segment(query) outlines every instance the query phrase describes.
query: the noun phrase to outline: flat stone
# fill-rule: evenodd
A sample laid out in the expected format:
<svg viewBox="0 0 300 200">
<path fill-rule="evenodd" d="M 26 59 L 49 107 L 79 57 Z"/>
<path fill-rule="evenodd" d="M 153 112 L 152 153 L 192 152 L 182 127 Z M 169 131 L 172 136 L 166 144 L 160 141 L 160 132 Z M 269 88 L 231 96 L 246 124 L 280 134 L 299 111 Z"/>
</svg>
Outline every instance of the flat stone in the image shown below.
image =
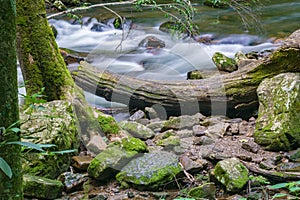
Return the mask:
<svg viewBox="0 0 300 200">
<path fill-rule="evenodd" d="M 89 156 L 73 156 L 72 159 L 72 166 L 76 169 L 80 171 L 86 171 L 93 158 Z"/>
</svg>

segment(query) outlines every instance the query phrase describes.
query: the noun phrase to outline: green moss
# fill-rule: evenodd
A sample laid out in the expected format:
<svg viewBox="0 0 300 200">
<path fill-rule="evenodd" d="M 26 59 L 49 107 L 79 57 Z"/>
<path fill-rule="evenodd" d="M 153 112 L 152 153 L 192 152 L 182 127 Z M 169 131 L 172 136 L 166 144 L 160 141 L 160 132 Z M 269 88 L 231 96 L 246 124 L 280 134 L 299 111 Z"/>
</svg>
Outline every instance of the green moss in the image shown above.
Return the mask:
<svg viewBox="0 0 300 200">
<path fill-rule="evenodd" d="M 117 123 L 113 117 L 109 115 L 106 115 L 102 114 L 98 116 L 98 121 L 101 128 L 103 132 L 107 135 L 114 134 L 118 134 L 118 133 L 120 129 Z"/>
<path fill-rule="evenodd" d="M 123 138 L 121 142 L 121 144 L 122 148 L 123 148 L 127 151 L 135 151 L 140 153 L 147 152 L 148 152 L 147 145 L 141 140 L 140 139 L 131 137 L 132 138 Z"/>
<path fill-rule="evenodd" d="M 60 181 L 34 176 L 28 175 L 24 175 L 24 181 L 23 185 L 24 189 L 24 194 L 27 196 L 36 197 L 34 198 L 51 199 L 55 199 L 61 196 L 63 189 L 63 185 Z"/>
</svg>

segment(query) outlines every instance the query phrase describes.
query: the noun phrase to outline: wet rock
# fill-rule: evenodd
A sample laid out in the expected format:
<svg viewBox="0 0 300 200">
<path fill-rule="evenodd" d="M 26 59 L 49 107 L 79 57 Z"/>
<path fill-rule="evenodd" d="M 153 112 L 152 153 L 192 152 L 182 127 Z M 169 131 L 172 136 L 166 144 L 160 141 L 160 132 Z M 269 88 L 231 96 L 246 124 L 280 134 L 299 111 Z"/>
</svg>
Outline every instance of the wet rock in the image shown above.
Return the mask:
<svg viewBox="0 0 300 200">
<path fill-rule="evenodd" d="M 158 187 L 170 182 L 182 171 L 178 161 L 178 157 L 174 154 L 169 152 L 162 151 L 154 153 L 148 153 L 129 162 L 126 166 L 122 168 L 122 171 L 117 174 L 116 177 L 119 182 L 125 182 L 129 183 L 138 188 L 157 189 Z"/>
<path fill-rule="evenodd" d="M 89 156 L 73 156 L 72 159 L 72 165 L 76 170 L 81 171 L 86 171 L 93 158 Z"/>
<path fill-rule="evenodd" d="M 237 192 L 243 189 L 243 188 L 248 181 L 249 180 L 247 168 L 236 158 L 229 158 L 231 159 L 226 159 L 219 162 L 218 162 L 213 171 L 213 174 L 216 179 L 225 186 L 227 191 L 230 192 Z"/>
<path fill-rule="evenodd" d="M 203 79 L 204 77 L 203 73 L 199 70 L 192 70 L 194 71 L 189 71 L 187 74 L 187 80 L 196 80 Z"/>
<path fill-rule="evenodd" d="M 219 52 L 217 52 L 213 55 L 212 59 L 215 64 L 217 67 L 219 71 L 232 72 L 237 70 L 238 68 L 236 64 L 234 59 L 228 57 Z"/>
<path fill-rule="evenodd" d="M 257 143 L 266 147 L 266 149 L 275 151 L 284 150 L 290 150 L 300 146 L 300 125 L 299 121 L 300 117 L 300 73 L 283 73 L 285 74 L 280 74 L 270 79 L 265 79 L 259 86 L 257 90 L 259 101 L 259 111 L 254 136 Z"/>
<path fill-rule="evenodd" d="M 54 36 L 56 38 L 58 34 L 58 32 L 55 26 L 53 25 L 50 26 Z"/>
<path fill-rule="evenodd" d="M 94 23 L 90 30 L 93 31 L 98 32 L 102 32 L 110 28 L 109 26 L 103 23 Z"/>
<path fill-rule="evenodd" d="M 153 138 L 155 135 L 155 133 L 149 128 L 144 125 L 141 124 L 136 122 L 127 121 L 123 121 L 119 123 L 119 126 L 123 129 L 127 131 L 128 131 L 128 133 L 134 137 L 136 137 L 145 140 Z"/>
<path fill-rule="evenodd" d="M 139 44 L 138 46 L 141 47 L 149 49 L 156 48 L 164 48 L 165 46 L 165 42 L 156 37 L 152 36 L 148 36 L 142 40 Z"/>
<path fill-rule="evenodd" d="M 194 198 L 200 198 L 211 199 L 211 200 L 215 199 L 216 189 L 216 187 L 214 183 L 208 182 L 209 183 L 204 183 L 204 184 L 197 187 L 193 188 L 188 192 L 188 196 Z"/>
<path fill-rule="evenodd" d="M 239 69 L 255 61 L 257 60 L 255 59 L 251 59 L 247 58 L 247 57 L 243 52 L 239 51 L 235 54 L 234 59 L 235 61 L 237 66 Z"/>
<path fill-rule="evenodd" d="M 77 149 L 79 148 L 79 137 L 73 111 L 73 107 L 71 102 L 60 100 L 56 101 L 53 101 L 42 104 L 41 103 L 37 109 L 28 108 L 21 116 L 21 120 L 24 122 L 21 126 L 22 131 L 23 130 L 34 139 L 22 140 L 24 141 L 42 144 L 52 144 L 57 146 L 51 148 L 51 151 L 59 151 Z M 31 151 L 27 155 L 27 159 L 24 159 L 23 168 L 24 172 L 33 175 L 42 176 L 48 178 L 56 178 L 63 172 L 68 170 L 71 164 L 71 157 L 75 155 L 71 153 L 48 155 L 42 155 L 38 152 Z"/>
<path fill-rule="evenodd" d="M 147 152 L 146 144 L 142 141 L 136 138 L 125 138 L 120 142 L 116 142 L 112 144 L 105 150 L 96 156 L 92 161 L 88 168 L 89 175 L 98 180 L 106 180 L 110 178 L 114 177 L 114 175 L 118 173 L 124 165 L 125 165 L 132 159 L 136 156 L 141 153 Z"/>
<path fill-rule="evenodd" d="M 169 21 L 162 23 L 159 28 L 159 30 L 163 32 L 168 33 L 174 32 L 179 29 L 180 25 L 177 23 Z"/>
<path fill-rule="evenodd" d="M 59 176 L 58 179 L 60 181 L 63 183 L 65 191 L 68 192 L 76 191 L 77 190 L 81 190 L 83 185 L 88 179 L 88 174 L 82 174 L 69 172 L 65 172 Z"/>
<path fill-rule="evenodd" d="M 31 197 L 45 199 L 54 199 L 59 198 L 62 194 L 63 189 L 64 187 L 61 181 L 54 180 L 42 177 L 25 174 L 24 176 L 23 174 L 23 187 L 24 195 Z"/>
<path fill-rule="evenodd" d="M 110 115 L 105 114 L 101 113 L 102 114 L 99 114 L 97 119 L 98 119 L 99 124 L 102 130 L 106 136 L 117 134 L 119 133 L 120 129 L 120 128 L 114 118 Z"/>
</svg>

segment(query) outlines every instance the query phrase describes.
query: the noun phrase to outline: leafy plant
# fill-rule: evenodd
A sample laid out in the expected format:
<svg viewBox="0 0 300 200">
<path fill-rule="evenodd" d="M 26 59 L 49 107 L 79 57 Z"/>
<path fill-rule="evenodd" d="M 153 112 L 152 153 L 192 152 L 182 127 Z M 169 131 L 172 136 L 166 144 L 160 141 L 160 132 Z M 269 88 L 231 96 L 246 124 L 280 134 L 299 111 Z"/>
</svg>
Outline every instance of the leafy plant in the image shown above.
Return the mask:
<svg viewBox="0 0 300 200">
<path fill-rule="evenodd" d="M 293 181 L 295 182 L 290 182 L 280 183 L 273 185 L 269 186 L 268 188 L 273 190 L 278 189 L 287 189 L 289 193 L 290 194 L 277 193 L 271 198 L 273 199 L 281 197 L 285 197 L 293 195 L 297 197 L 299 197 L 300 195 L 300 181 Z"/>
</svg>

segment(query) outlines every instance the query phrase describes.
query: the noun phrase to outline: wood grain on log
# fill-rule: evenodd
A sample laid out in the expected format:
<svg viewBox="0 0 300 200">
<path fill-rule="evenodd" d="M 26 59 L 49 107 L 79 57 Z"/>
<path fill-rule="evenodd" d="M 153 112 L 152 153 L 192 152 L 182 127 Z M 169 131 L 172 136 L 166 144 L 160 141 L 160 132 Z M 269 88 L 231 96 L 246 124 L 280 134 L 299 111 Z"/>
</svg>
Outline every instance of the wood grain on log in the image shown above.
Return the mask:
<svg viewBox="0 0 300 200">
<path fill-rule="evenodd" d="M 256 93 L 256 89 L 263 79 L 272 77 L 278 74 L 286 72 L 300 72 L 300 50 L 295 41 L 288 40 L 290 45 L 284 45 L 269 56 L 264 59 L 254 62 L 232 73 L 224 74 L 219 74 L 210 78 L 198 80 L 159 80 L 155 81 L 138 79 L 133 77 L 112 73 L 98 69 L 85 62 L 81 62 L 81 66 L 72 73 L 74 79 L 77 84 L 85 90 L 99 96 L 103 97 L 107 100 L 126 104 L 131 108 L 137 108 L 141 109 L 147 106 L 158 104 L 164 107 L 168 115 L 193 114 L 199 112 L 208 115 L 225 114 L 231 117 L 236 116 L 247 117 L 251 116 L 258 106 L 258 101 Z"/>
</svg>

